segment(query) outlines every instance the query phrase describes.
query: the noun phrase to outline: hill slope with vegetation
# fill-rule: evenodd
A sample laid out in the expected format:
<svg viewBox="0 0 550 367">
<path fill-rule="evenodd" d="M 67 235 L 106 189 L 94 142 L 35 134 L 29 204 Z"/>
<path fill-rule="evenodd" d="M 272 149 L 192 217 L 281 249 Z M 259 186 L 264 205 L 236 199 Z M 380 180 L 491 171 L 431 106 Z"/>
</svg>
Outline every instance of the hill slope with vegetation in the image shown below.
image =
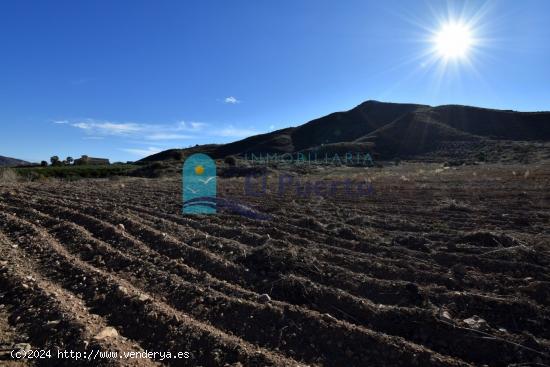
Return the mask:
<svg viewBox="0 0 550 367">
<path fill-rule="evenodd" d="M 331 147 L 341 150 L 342 143 L 351 150 L 364 150 L 366 142 L 370 148 L 369 152 L 381 159 L 388 159 L 398 157 L 412 157 L 444 150 L 449 146 L 463 145 L 465 154 L 469 150 L 468 146 L 479 147 L 481 142 L 491 146 L 497 144 L 511 146 L 510 150 L 517 150 L 515 142 L 529 142 L 550 143 L 550 112 L 521 112 L 455 105 L 447 105 L 434 107 L 416 104 L 389 103 L 374 101 L 367 101 L 348 111 L 333 113 L 298 126 L 253 136 L 227 144 L 198 146 L 187 149 L 172 149 L 144 158 L 144 162 L 172 160 L 181 160 L 186 156 L 196 152 L 203 152 L 217 159 L 231 155 L 287 153 L 294 153 L 304 151 L 326 151 Z"/>
</svg>

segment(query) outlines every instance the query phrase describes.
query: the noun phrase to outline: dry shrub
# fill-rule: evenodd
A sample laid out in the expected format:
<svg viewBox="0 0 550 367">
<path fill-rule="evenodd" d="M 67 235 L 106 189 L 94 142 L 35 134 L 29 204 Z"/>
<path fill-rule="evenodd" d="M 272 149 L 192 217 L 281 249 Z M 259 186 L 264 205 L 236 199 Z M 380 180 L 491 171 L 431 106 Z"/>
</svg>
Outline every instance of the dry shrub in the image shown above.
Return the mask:
<svg viewBox="0 0 550 367">
<path fill-rule="evenodd" d="M 439 206 L 439 210 L 446 210 L 463 211 L 470 212 L 468 211 L 473 211 L 473 208 L 467 204 L 468 203 L 458 201 L 454 199 L 446 198 L 441 201 Z"/>
<path fill-rule="evenodd" d="M 18 182 L 19 177 L 15 170 L 14 170 L 10 168 L 0 168 L 0 183 L 14 183 Z"/>
</svg>

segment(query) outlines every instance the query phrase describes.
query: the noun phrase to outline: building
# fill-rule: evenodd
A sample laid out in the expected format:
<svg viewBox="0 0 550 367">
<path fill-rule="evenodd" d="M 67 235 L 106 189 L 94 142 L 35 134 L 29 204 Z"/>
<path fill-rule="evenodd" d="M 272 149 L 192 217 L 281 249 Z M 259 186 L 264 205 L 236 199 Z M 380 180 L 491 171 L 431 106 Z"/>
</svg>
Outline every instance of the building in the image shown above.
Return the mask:
<svg viewBox="0 0 550 367">
<path fill-rule="evenodd" d="M 87 155 L 82 155 L 82 157 L 74 160 L 74 164 L 77 165 L 108 165 L 110 164 L 109 159 L 101 158 L 88 157 Z"/>
</svg>

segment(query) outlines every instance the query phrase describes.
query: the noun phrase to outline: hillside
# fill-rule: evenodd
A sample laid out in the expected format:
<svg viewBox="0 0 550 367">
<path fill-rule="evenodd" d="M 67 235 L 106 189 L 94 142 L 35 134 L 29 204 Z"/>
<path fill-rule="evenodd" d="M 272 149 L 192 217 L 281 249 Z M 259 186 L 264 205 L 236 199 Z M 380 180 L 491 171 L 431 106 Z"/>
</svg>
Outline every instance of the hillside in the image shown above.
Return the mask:
<svg viewBox="0 0 550 367">
<path fill-rule="evenodd" d="M 320 145 L 341 142 L 351 142 L 409 113 L 428 107 L 423 105 L 390 103 L 383 103 L 375 101 L 367 101 L 348 111 L 344 112 L 337 112 L 311 121 L 296 128 L 292 133 L 292 140 L 296 150 L 305 149 Z"/>
<path fill-rule="evenodd" d="M 428 106 L 413 104 L 385 103 L 374 101 L 367 101 L 348 111 L 333 113 L 306 123 L 297 127 L 292 127 L 254 136 L 235 142 L 219 146 L 213 153 L 217 159 L 228 155 L 236 155 L 248 153 L 291 153 L 315 148 L 336 143 L 351 142 L 391 122 L 400 117 Z"/>
<path fill-rule="evenodd" d="M 369 142 L 373 144 L 377 153 L 383 156 L 406 155 L 412 155 L 427 152 L 437 148 L 441 142 L 458 141 L 476 141 L 481 139 L 481 137 L 453 127 L 441 121 L 438 116 L 431 108 L 407 114 L 388 124 L 356 140 L 356 142 Z"/>
<path fill-rule="evenodd" d="M 464 151 L 468 151 L 468 144 L 473 144 L 478 147 L 486 143 L 501 142 L 509 146 L 515 142 L 550 142 L 550 112 L 519 112 L 507 110 L 499 110 L 457 105 L 432 106 L 414 104 L 389 103 L 374 101 L 367 101 L 348 111 L 333 113 L 298 126 L 249 137 L 229 144 L 200 146 L 185 150 L 170 150 L 143 159 L 143 161 L 154 161 L 178 158 L 173 154 L 181 151 L 184 156 L 199 151 L 209 154 L 215 158 L 222 158 L 228 155 L 240 155 L 250 153 L 290 153 L 302 151 L 326 150 L 332 147 L 341 150 L 343 142 L 348 149 L 364 149 L 367 142 L 371 153 L 379 158 L 408 157 L 439 151 L 450 143 L 466 143 Z"/>
<path fill-rule="evenodd" d="M 18 159 L 2 156 L 0 156 L 0 167 L 11 167 L 21 165 L 29 165 L 30 163 L 26 161 Z"/>
<path fill-rule="evenodd" d="M 197 146 L 191 148 L 181 149 L 171 149 L 160 152 L 146 157 L 140 160 L 140 162 L 153 162 L 160 161 L 181 160 L 183 156 L 192 154 L 200 152 L 211 155 L 214 154 L 219 145 L 214 144 L 205 145 Z"/>
</svg>

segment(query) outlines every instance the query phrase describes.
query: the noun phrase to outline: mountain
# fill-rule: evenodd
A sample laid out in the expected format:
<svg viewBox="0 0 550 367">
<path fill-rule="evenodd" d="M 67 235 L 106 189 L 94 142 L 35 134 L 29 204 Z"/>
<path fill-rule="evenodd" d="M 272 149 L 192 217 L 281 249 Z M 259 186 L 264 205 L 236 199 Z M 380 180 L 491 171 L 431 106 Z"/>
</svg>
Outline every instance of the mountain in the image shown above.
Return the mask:
<svg viewBox="0 0 550 367">
<path fill-rule="evenodd" d="M 11 167 L 21 165 L 29 165 L 30 163 L 25 161 L 13 158 L 8 157 L 0 156 L 0 167 Z"/>
<path fill-rule="evenodd" d="M 268 133 L 254 136 L 235 142 L 223 145 L 216 149 L 215 156 L 219 157 L 249 153 L 291 153 L 335 143 L 352 142 L 406 114 L 427 107 L 422 105 L 412 104 L 384 103 L 373 101 L 368 101 L 348 111 L 333 113 L 306 123 L 300 126 L 283 129 Z"/>
<path fill-rule="evenodd" d="M 535 141 L 550 141 L 550 112 L 520 112 L 486 109 L 475 107 L 452 105 L 423 108 L 404 115 L 392 122 L 356 140 L 358 142 L 372 142 L 376 147 L 376 151 L 383 157 L 387 157 L 399 155 L 404 156 L 424 153 L 437 149 L 442 143 L 457 142 L 473 142 L 512 141 L 516 142 Z"/>
<path fill-rule="evenodd" d="M 292 134 L 292 139 L 296 150 L 300 150 L 310 148 L 324 144 L 353 141 L 376 130 L 397 119 L 412 112 L 420 110 L 429 106 L 410 104 L 384 103 L 374 101 L 367 101 L 348 111 L 344 112 L 337 112 L 311 121 L 296 128 Z"/>
<path fill-rule="evenodd" d="M 369 100 L 348 111 L 333 113 L 306 123 L 297 127 L 291 127 L 221 145 L 198 146 L 187 150 L 171 150 L 143 159 L 143 161 L 161 160 L 162 156 L 170 156 L 167 152 L 182 152 L 184 156 L 193 152 L 201 151 L 209 154 L 214 158 L 222 158 L 229 155 L 280 153 L 287 153 L 326 150 L 340 151 L 344 148 L 364 150 L 367 146 L 370 152 L 380 158 L 407 157 L 436 151 L 442 147 L 458 143 L 475 146 L 493 142 L 550 142 L 550 112 L 519 112 L 508 110 L 499 110 L 457 105 L 432 106 L 416 104 L 390 103 Z"/>
</svg>

